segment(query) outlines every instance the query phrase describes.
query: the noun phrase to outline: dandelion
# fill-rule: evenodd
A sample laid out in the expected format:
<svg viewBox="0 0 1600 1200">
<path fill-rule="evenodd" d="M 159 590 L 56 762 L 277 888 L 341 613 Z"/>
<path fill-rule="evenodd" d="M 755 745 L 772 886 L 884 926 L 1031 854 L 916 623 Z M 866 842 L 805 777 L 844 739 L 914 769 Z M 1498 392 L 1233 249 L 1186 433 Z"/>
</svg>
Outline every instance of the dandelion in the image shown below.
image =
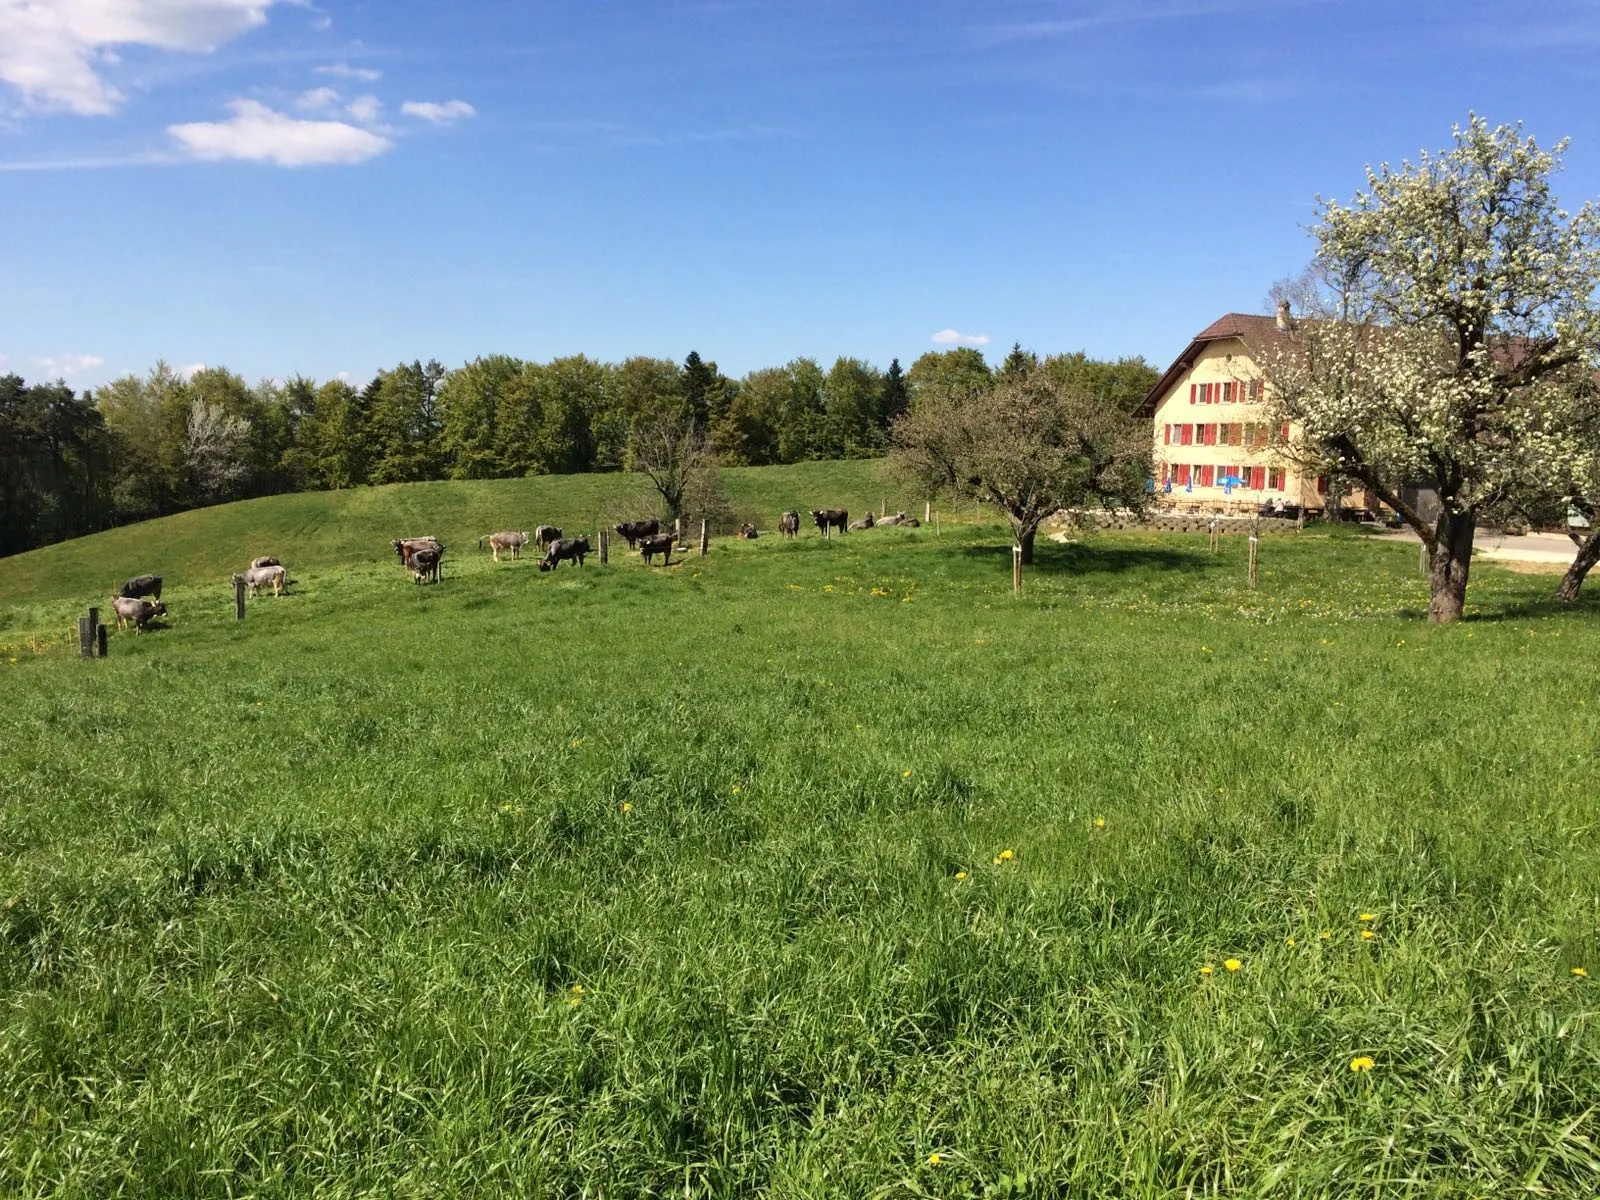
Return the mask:
<svg viewBox="0 0 1600 1200">
<path fill-rule="evenodd" d="M 954 878 L 958 881 L 965 880 L 968 876 L 967 872 L 963 871 L 959 871 L 955 873 Z"/>
<path fill-rule="evenodd" d="M 1362 922 L 1371 922 L 1376 919 L 1375 914 L 1368 912 L 1363 912 L 1358 919 Z"/>
<path fill-rule="evenodd" d="M 1318 934 L 1320 940 L 1331 940 L 1332 936 L 1331 930 L 1325 929 Z"/>
<path fill-rule="evenodd" d="M 575 1008 L 581 1005 L 582 1002 L 581 997 L 574 996 L 567 1001 L 570 1008 Z"/>
<path fill-rule="evenodd" d="M 574 737 L 570 741 L 570 748 L 577 749 L 581 747 L 583 739 Z"/>
<path fill-rule="evenodd" d="M 571 993 L 575 995 L 582 995 L 584 991 L 582 984 L 573 984 L 570 989 Z"/>
<path fill-rule="evenodd" d="M 1012 861 L 1015 857 L 1014 851 L 1010 849 L 1004 849 L 998 857 L 999 861 L 1006 862 Z"/>
<path fill-rule="evenodd" d="M 731 794 L 737 795 L 741 794 L 741 787 L 738 785 L 734 785 L 731 790 Z"/>
<path fill-rule="evenodd" d="M 633 807 L 631 802 L 622 802 L 620 806 L 620 811 L 624 814 L 632 813 Z"/>
<path fill-rule="evenodd" d="M 1242 967 L 1242 962 L 1235 958 L 1228 958 L 1223 964 L 1226 970 L 1230 972 L 1238 972 Z"/>
<path fill-rule="evenodd" d="M 1370 1072 L 1375 1066 L 1374 1058 L 1363 1055 L 1354 1057 L 1350 1062 L 1349 1068 L 1352 1073 Z"/>
<path fill-rule="evenodd" d="M 1368 941 L 1376 939 L 1376 933 L 1370 929 L 1362 929 L 1360 934 L 1362 941 Z"/>
<path fill-rule="evenodd" d="M 1286 938 L 1286 946 L 1289 948 L 1294 948 L 1296 944 L 1296 940 L 1292 937 Z"/>
<path fill-rule="evenodd" d="M 1574 977 L 1581 978 L 1587 978 L 1589 974 L 1587 970 L 1581 967 L 1571 967 L 1571 973 Z"/>
<path fill-rule="evenodd" d="M 1094 827 L 1097 829 L 1103 829 L 1106 825 L 1106 821 L 1103 817 L 1094 819 Z"/>
<path fill-rule="evenodd" d="M 941 1161 L 941 1157 L 937 1152 L 929 1154 L 927 1161 L 929 1165 L 937 1166 Z"/>
<path fill-rule="evenodd" d="M 913 773 L 911 769 L 905 769 L 902 773 L 902 778 L 910 778 Z"/>
<path fill-rule="evenodd" d="M 1199 970 L 1200 975 L 1204 977 L 1208 977 L 1214 974 L 1214 967 L 1210 964 L 1204 964 Z"/>
</svg>

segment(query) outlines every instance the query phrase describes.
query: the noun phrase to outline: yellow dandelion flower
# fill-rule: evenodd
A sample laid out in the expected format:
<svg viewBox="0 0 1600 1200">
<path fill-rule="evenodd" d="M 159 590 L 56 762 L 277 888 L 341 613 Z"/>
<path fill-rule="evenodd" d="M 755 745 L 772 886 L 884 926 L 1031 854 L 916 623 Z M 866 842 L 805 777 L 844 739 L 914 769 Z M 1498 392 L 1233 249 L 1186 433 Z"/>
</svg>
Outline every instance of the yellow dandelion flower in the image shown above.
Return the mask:
<svg viewBox="0 0 1600 1200">
<path fill-rule="evenodd" d="M 1367 941 L 1374 940 L 1376 936 L 1375 932 L 1370 929 L 1362 929 L 1360 935 L 1362 940 Z"/>
<path fill-rule="evenodd" d="M 620 806 L 620 811 L 625 814 L 630 813 L 633 809 L 631 802 L 623 802 Z"/>
<path fill-rule="evenodd" d="M 907 769 L 902 772 L 902 778 L 909 778 L 912 774 L 912 769 Z"/>
<path fill-rule="evenodd" d="M 931 1165 L 937 1166 L 941 1161 L 941 1156 L 937 1153 L 930 1153 L 928 1157 L 927 1162 Z"/>
<path fill-rule="evenodd" d="M 1368 912 L 1363 912 L 1358 919 L 1362 922 L 1370 922 L 1375 921 L 1375 914 Z"/>
<path fill-rule="evenodd" d="M 581 997 L 574 996 L 568 1000 L 569 1007 L 574 1008 L 580 1006 L 582 1002 Z"/>
<path fill-rule="evenodd" d="M 1094 819 L 1094 827 L 1098 829 L 1103 829 L 1107 825 L 1105 820 L 1103 817 Z"/>
<path fill-rule="evenodd" d="M 1203 976 L 1208 977 L 1214 974 L 1214 967 L 1210 964 L 1205 964 L 1199 969 L 1199 973 Z"/>
<path fill-rule="evenodd" d="M 1010 849 L 1004 849 L 999 856 L 1000 861 L 1010 862 L 1016 857 L 1014 851 Z"/>
<path fill-rule="evenodd" d="M 1375 1065 L 1374 1058 L 1363 1055 L 1355 1057 L 1350 1061 L 1349 1068 L 1352 1073 L 1359 1073 L 1371 1071 Z"/>
<path fill-rule="evenodd" d="M 1587 978 L 1589 973 L 1585 968 L 1581 967 L 1571 967 L 1571 973 L 1574 977 L 1583 978 Z"/>
<path fill-rule="evenodd" d="M 1296 940 L 1292 937 L 1286 939 L 1286 946 L 1289 948 L 1293 948 L 1296 944 Z"/>
<path fill-rule="evenodd" d="M 1242 962 L 1235 958 L 1228 958 L 1223 964 L 1226 970 L 1230 972 L 1238 972 L 1242 967 Z"/>
<path fill-rule="evenodd" d="M 570 741 L 570 748 L 575 749 L 580 748 L 582 744 L 582 739 L 574 737 Z"/>
<path fill-rule="evenodd" d="M 1320 940 L 1331 940 L 1332 936 L 1331 930 L 1324 929 L 1318 935 Z"/>
<path fill-rule="evenodd" d="M 570 989 L 571 993 L 575 995 L 581 995 L 584 990 L 583 986 L 580 984 L 574 984 Z"/>
<path fill-rule="evenodd" d="M 732 795 L 737 795 L 741 794 L 741 787 L 738 785 L 734 785 L 731 790 Z"/>
<path fill-rule="evenodd" d="M 968 877 L 967 872 L 963 871 L 957 871 L 954 876 L 955 880 L 959 881 L 964 880 Z"/>
</svg>

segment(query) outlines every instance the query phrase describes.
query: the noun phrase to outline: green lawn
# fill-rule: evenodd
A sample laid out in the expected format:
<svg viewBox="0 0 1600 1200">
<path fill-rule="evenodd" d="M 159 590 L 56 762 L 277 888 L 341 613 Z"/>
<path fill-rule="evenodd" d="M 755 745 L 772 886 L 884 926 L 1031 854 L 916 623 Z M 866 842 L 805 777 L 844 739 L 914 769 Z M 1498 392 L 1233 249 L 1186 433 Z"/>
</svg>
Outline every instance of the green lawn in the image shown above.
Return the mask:
<svg viewBox="0 0 1600 1200">
<path fill-rule="evenodd" d="M 1044 1196 L 1591 1197 L 1600 1193 L 1600 836 L 1595 609 L 1546 606 L 1553 579 L 1478 568 L 1468 622 L 1430 629 L 1413 549 L 1312 532 L 1263 539 L 1260 590 L 1245 587 L 1242 540 L 1209 555 L 1204 536 L 1109 534 L 1045 546 L 1022 599 L 1011 596 L 1006 532 L 991 524 L 714 544 L 709 558 L 655 571 L 620 551 L 608 569 L 494 565 L 468 545 L 490 528 L 599 519 L 625 479 L 412 486 L 252 502 L 110 533 L 0 563 L 0 902 L 0 1196 Z M 59 630 L 120 575 L 164 567 L 172 578 L 169 628 L 114 636 L 108 661 L 77 661 Z M 735 503 L 769 527 L 779 507 L 877 502 L 873 464 L 824 464 L 734 477 Z M 234 622 L 227 572 L 272 550 L 300 583 Z M 415 587 L 385 543 L 412 531 L 454 539 L 443 585 Z"/>
</svg>

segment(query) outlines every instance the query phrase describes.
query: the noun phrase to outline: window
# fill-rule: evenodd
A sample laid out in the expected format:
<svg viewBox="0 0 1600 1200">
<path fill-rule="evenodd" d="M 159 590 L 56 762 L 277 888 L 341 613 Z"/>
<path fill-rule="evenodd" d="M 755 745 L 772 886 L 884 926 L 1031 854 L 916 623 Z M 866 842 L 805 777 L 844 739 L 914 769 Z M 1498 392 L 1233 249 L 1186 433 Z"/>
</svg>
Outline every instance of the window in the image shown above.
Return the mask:
<svg viewBox="0 0 1600 1200">
<path fill-rule="evenodd" d="M 1284 471 L 1280 468 L 1270 468 L 1268 474 L 1268 487 L 1273 490 L 1281 491 L 1284 490 Z"/>
<path fill-rule="evenodd" d="M 1235 423 L 1230 423 L 1226 428 L 1226 445 L 1235 446 L 1239 445 L 1242 439 L 1241 435 L 1242 425 Z"/>
<path fill-rule="evenodd" d="M 1326 476 L 1319 475 L 1316 480 L 1316 490 L 1319 495 L 1327 494 L 1328 489 L 1328 482 Z"/>
<path fill-rule="evenodd" d="M 1210 464 L 1201 465 L 1200 472 L 1200 486 L 1206 487 L 1210 487 L 1214 485 L 1214 467 Z"/>
<path fill-rule="evenodd" d="M 1253 403 L 1261 401 L 1264 391 L 1264 381 L 1257 379 L 1249 381 L 1247 400 Z"/>
<path fill-rule="evenodd" d="M 1222 386 L 1222 399 L 1223 403 L 1234 403 L 1236 399 L 1236 382 L 1225 382 Z"/>
<path fill-rule="evenodd" d="M 1215 445 L 1217 441 L 1218 425 L 1214 423 L 1203 425 L 1203 445 Z"/>
<path fill-rule="evenodd" d="M 1188 464 L 1177 464 L 1174 468 L 1174 481 L 1177 486 L 1184 486 L 1188 484 L 1190 476 L 1190 469 Z"/>
<path fill-rule="evenodd" d="M 1288 423 L 1281 424 L 1280 433 L 1281 438 L 1284 442 L 1288 441 L 1290 433 L 1290 427 Z"/>
</svg>

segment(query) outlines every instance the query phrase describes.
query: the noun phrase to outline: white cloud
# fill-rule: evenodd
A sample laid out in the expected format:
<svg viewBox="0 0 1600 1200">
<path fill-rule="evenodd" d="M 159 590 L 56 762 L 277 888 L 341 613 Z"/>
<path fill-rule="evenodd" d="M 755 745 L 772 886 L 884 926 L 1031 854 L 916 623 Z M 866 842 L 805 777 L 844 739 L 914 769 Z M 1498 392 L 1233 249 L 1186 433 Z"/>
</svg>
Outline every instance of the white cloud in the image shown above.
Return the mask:
<svg viewBox="0 0 1600 1200">
<path fill-rule="evenodd" d="M 355 119 L 365 124 L 370 124 L 376 121 L 381 111 L 382 104 L 377 97 L 369 94 L 358 97 L 351 101 L 346 107 L 346 112 Z"/>
<path fill-rule="evenodd" d="M 340 92 L 330 87 L 318 87 L 304 92 L 296 101 L 296 107 L 306 111 L 320 111 L 325 110 L 341 100 Z"/>
<path fill-rule="evenodd" d="M 36 357 L 32 360 L 48 378 L 60 378 L 65 379 L 103 365 L 104 359 L 95 355 L 73 354 Z"/>
<path fill-rule="evenodd" d="M 350 372 L 342 370 L 336 373 L 335 378 L 342 382 L 350 383 L 352 378 Z"/>
<path fill-rule="evenodd" d="M 931 340 L 934 344 L 969 346 L 984 346 L 991 342 L 989 335 L 983 334 L 970 335 L 961 333 L 953 329 L 944 329 L 932 335 Z"/>
<path fill-rule="evenodd" d="M 375 82 L 383 76 L 381 71 L 374 69 L 353 67 L 343 62 L 316 68 L 317 73 L 343 78 L 347 78 L 365 82 Z"/>
<path fill-rule="evenodd" d="M 181 378 L 186 381 L 192 379 L 195 374 L 206 369 L 206 364 L 202 362 L 180 366 L 175 369 L 175 373 Z"/>
<path fill-rule="evenodd" d="M 472 105 L 462 100 L 452 100 L 443 103 L 406 101 L 401 105 L 401 112 L 437 124 L 446 124 L 475 115 L 476 111 Z"/>
<path fill-rule="evenodd" d="M 122 101 L 124 95 L 99 73 L 99 68 L 120 62 L 112 47 L 132 45 L 205 55 L 266 21 L 266 12 L 277 0 L 0 0 L 0 80 L 17 89 L 28 104 L 89 115 L 111 114 Z"/>
<path fill-rule="evenodd" d="M 392 143 L 385 137 L 343 122 L 328 120 L 301 120 L 281 114 L 256 101 L 240 99 L 230 105 L 235 117 L 226 121 L 169 125 L 168 131 L 192 157 L 207 160 L 239 159 L 271 162 L 284 167 L 364 162 L 388 150 Z"/>
</svg>

